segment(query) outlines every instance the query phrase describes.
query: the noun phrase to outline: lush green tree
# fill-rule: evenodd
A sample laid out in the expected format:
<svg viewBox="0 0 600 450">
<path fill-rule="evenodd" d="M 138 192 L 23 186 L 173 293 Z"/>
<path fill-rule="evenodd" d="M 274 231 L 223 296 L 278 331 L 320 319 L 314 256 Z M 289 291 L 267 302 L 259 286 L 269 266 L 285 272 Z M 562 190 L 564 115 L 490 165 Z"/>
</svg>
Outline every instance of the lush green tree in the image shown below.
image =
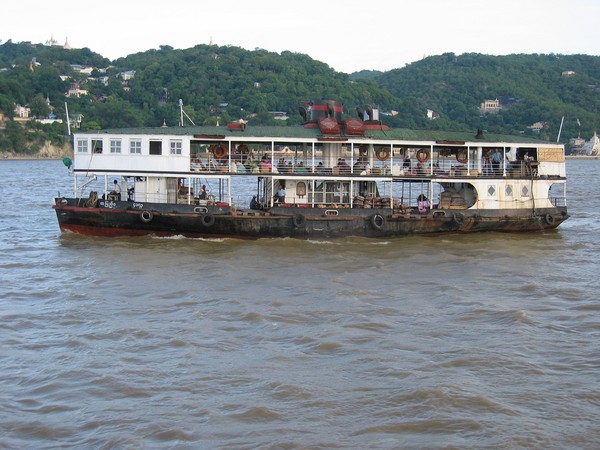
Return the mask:
<svg viewBox="0 0 600 450">
<path fill-rule="evenodd" d="M 30 111 L 32 116 L 39 118 L 47 117 L 50 113 L 50 108 L 45 98 L 40 93 L 33 98 L 29 104 Z"/>
</svg>

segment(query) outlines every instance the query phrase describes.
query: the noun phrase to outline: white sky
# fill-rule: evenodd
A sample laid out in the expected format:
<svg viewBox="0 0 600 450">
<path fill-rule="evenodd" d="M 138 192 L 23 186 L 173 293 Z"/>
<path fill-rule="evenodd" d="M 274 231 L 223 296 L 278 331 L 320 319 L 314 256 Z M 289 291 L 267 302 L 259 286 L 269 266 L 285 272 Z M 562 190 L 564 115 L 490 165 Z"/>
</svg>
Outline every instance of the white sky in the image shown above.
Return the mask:
<svg viewBox="0 0 600 450">
<path fill-rule="evenodd" d="M 300 1 L 278 0 L 257 0 L 251 1 L 229 0 L 195 1 L 143 0 L 139 1 L 113 0 L 82 2 L 59 0 L 13 0 L 2 4 L 0 35 L 1 41 L 44 43 L 52 36 L 62 45 L 67 38 L 72 48 L 86 47 L 110 59 L 167 45 L 181 50 L 210 42 L 253 50 L 259 48 L 279 53 L 286 50 L 305 54 L 341 72 L 349 73 L 363 69 L 388 71 L 429 56 L 450 52 L 458 54 L 472 52 L 496 55 L 519 53 L 543 53 L 600 55 L 600 0 L 308 0 Z"/>
</svg>

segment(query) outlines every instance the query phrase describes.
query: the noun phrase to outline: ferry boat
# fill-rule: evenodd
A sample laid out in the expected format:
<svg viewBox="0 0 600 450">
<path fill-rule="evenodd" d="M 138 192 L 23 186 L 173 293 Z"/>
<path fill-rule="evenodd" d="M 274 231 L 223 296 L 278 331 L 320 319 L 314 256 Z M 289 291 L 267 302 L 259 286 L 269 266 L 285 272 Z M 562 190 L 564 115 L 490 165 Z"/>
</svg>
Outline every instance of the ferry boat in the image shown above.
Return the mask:
<svg viewBox="0 0 600 450">
<path fill-rule="evenodd" d="M 307 239 L 349 237 L 389 238 L 402 235 L 481 232 L 518 232 L 554 229 L 567 219 L 565 153 L 562 145 L 525 138 L 474 132 L 468 133 L 420 131 L 387 128 L 372 113 L 344 119 L 342 105 L 337 101 L 315 100 L 301 108 L 304 126 L 254 127 L 241 122 L 222 127 L 188 126 L 74 132 L 74 160 L 65 161 L 74 180 L 73 196 L 57 195 L 53 204 L 61 231 L 98 236 L 178 235 L 197 238 L 262 238 L 285 237 Z"/>
</svg>

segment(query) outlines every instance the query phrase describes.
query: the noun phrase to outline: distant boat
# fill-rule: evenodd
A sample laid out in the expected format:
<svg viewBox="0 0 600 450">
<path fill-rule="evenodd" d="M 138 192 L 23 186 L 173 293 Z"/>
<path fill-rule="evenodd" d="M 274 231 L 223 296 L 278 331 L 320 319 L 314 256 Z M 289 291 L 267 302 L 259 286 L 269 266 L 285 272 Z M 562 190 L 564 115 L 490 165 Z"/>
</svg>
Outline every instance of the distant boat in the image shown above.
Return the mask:
<svg viewBox="0 0 600 450">
<path fill-rule="evenodd" d="M 572 147 L 571 150 L 571 155 L 578 156 L 600 156 L 600 139 L 595 131 L 593 136 L 590 140 L 586 141 L 581 138 L 572 139 L 571 142 Z"/>
</svg>

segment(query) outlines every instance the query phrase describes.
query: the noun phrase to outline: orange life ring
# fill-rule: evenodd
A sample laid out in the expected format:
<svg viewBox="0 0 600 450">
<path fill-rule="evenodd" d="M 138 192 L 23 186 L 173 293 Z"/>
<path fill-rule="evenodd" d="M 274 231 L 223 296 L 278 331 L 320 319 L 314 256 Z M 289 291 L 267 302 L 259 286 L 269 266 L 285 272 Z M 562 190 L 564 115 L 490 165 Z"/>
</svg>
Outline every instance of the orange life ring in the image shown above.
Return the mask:
<svg viewBox="0 0 600 450">
<path fill-rule="evenodd" d="M 220 159 L 226 157 L 228 153 L 228 151 L 227 147 L 223 144 L 218 144 L 213 147 L 212 152 L 215 158 Z"/>
<path fill-rule="evenodd" d="M 240 153 L 244 154 L 249 152 L 249 149 L 247 145 L 245 144 L 241 144 L 237 147 L 237 151 Z"/>
<path fill-rule="evenodd" d="M 416 154 L 416 156 L 419 162 L 425 162 L 429 160 L 430 158 L 430 151 L 427 149 L 419 149 Z"/>
<path fill-rule="evenodd" d="M 389 159 L 390 155 L 390 151 L 389 149 L 384 147 L 381 147 L 376 150 L 376 156 L 379 161 L 384 161 Z"/>
<path fill-rule="evenodd" d="M 466 149 L 459 149 L 458 151 L 457 149 L 456 159 L 459 163 L 463 163 L 461 164 L 467 163 L 468 159 L 468 153 Z"/>
</svg>

